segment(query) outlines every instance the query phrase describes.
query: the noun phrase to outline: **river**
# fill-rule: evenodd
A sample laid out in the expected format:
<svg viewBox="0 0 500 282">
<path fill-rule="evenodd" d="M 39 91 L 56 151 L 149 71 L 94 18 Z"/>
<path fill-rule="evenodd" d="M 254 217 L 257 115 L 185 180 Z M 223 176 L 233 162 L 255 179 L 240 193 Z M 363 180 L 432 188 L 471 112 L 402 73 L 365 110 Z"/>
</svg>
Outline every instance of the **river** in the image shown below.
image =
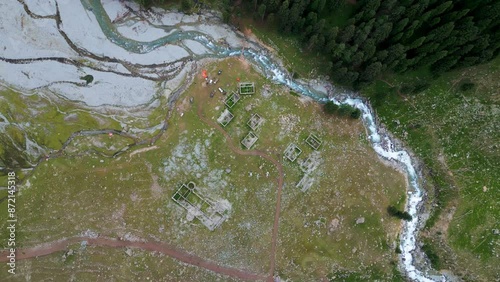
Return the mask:
<svg viewBox="0 0 500 282">
<path fill-rule="evenodd" d="M 382 134 L 373 112 L 367 102 L 360 98 L 354 93 L 343 93 L 342 97 L 329 98 L 337 104 L 346 103 L 362 110 L 362 120 L 368 134 L 372 147 L 380 157 L 394 162 L 404 170 L 409 183 L 406 209 L 414 219 L 410 221 L 404 221 L 400 241 L 400 247 L 402 251 L 400 259 L 400 266 L 410 279 L 418 281 L 446 281 L 445 277 L 426 266 L 423 270 L 423 266 L 417 267 L 414 252 L 417 247 L 419 227 L 423 225 L 421 217 L 418 213 L 423 202 L 424 190 L 420 186 L 419 175 L 415 167 L 415 162 L 405 148 L 396 148 L 395 144 L 389 135 Z M 182 40 L 189 39 L 196 41 L 210 50 L 213 54 L 193 55 L 193 59 L 197 60 L 208 57 L 215 58 L 222 58 L 242 55 L 251 62 L 272 81 L 287 86 L 296 92 L 322 103 L 328 100 L 327 95 L 309 87 L 307 83 L 302 83 L 292 79 L 276 58 L 268 53 L 264 47 L 259 46 L 254 41 L 249 48 L 232 48 L 226 45 L 220 44 L 209 36 L 198 31 L 175 31 L 168 35 L 152 41 L 142 42 L 130 39 L 117 32 L 115 27 L 103 7 L 100 0 L 82 0 L 82 4 L 95 15 L 102 30 L 109 40 L 121 47 L 131 52 L 149 52 L 166 44 L 175 44 Z M 165 30 L 173 26 L 164 26 Z"/>
</svg>

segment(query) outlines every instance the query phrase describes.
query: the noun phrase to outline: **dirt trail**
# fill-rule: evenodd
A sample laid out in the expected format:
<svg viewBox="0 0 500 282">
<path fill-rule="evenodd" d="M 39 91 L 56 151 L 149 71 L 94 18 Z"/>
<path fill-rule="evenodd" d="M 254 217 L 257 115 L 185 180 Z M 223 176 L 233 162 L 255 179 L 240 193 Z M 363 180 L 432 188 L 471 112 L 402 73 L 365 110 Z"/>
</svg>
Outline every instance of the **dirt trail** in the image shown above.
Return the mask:
<svg viewBox="0 0 500 282">
<path fill-rule="evenodd" d="M 122 240 L 100 237 L 96 238 L 82 237 L 74 237 L 26 249 L 18 250 L 16 258 L 18 260 L 38 257 L 48 255 L 57 252 L 67 250 L 67 245 L 87 241 L 87 245 L 100 246 L 105 246 L 115 248 L 120 248 L 127 247 L 136 248 L 144 250 L 158 252 L 188 264 L 204 268 L 211 271 L 243 280 L 254 281 L 267 279 L 267 277 L 260 275 L 233 268 L 225 267 L 221 266 L 214 262 L 208 261 L 164 243 L 154 242 L 143 242 Z M 7 255 L 7 250 L 0 253 L 0 262 L 5 262 L 8 260 Z"/>
<path fill-rule="evenodd" d="M 272 237 L 272 241 L 270 263 L 270 267 L 268 281 L 274 281 L 275 261 L 277 245 L 277 239 L 279 223 L 282 190 L 284 179 L 283 167 L 281 163 L 265 153 L 261 151 L 255 150 L 243 150 L 235 146 L 232 140 L 230 135 L 220 126 L 211 120 L 205 117 L 202 112 L 202 105 L 201 102 L 198 106 L 197 114 L 200 119 L 205 123 L 214 128 L 224 135 L 226 139 L 228 145 L 233 152 L 240 155 L 253 156 L 259 156 L 271 162 L 275 165 L 279 172 L 278 183 L 277 198 L 275 214 Z"/>
</svg>

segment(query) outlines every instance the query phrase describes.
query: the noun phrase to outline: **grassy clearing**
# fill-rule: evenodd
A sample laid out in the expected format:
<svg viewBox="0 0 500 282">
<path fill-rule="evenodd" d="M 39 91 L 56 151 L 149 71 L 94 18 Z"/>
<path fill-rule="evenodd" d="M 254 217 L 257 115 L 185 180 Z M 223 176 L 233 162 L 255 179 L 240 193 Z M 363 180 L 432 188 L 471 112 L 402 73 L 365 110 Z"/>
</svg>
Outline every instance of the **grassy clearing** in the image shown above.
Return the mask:
<svg viewBox="0 0 500 282">
<path fill-rule="evenodd" d="M 500 214 L 498 206 L 499 190 L 495 188 L 500 184 L 496 176 L 500 174 L 500 156 L 498 152 L 500 137 L 498 127 L 500 121 L 498 113 L 500 100 L 498 79 L 500 60 L 498 59 L 488 64 L 452 72 L 433 80 L 430 74 L 422 70 L 402 76 L 394 76 L 387 80 L 392 86 L 380 81 L 363 93 L 370 97 L 382 122 L 394 133 L 408 144 L 424 162 L 428 190 L 436 192 L 432 196 L 437 205 L 433 207 L 434 212 L 427 223 L 429 249 L 433 250 L 441 259 L 441 267 L 455 269 L 466 278 L 484 280 L 494 279 L 496 265 L 500 263 L 498 256 L 498 235 L 493 235 L 493 230 L 498 227 L 497 219 Z M 395 90 L 416 81 L 432 81 L 431 87 L 422 93 L 400 97 Z M 471 89 L 460 89 L 464 81 L 476 85 Z M 456 260 L 451 260 L 452 255 L 450 251 L 458 255 Z"/>
<path fill-rule="evenodd" d="M 316 182 L 305 194 L 294 187 L 303 175 L 298 169 L 296 163 L 285 162 L 287 176 L 283 198 L 283 207 L 280 232 L 281 248 L 279 255 L 279 262 L 282 278 L 297 278 L 302 281 L 327 277 L 335 269 L 341 269 L 346 272 L 357 273 L 369 280 L 376 279 L 380 275 L 389 280 L 393 278 L 391 262 L 395 259 L 392 244 L 396 240 L 399 221 L 390 218 L 387 214 L 385 208 L 390 202 L 396 202 L 404 196 L 404 179 L 399 173 L 383 165 L 367 143 L 360 141 L 360 135 L 364 136 L 363 128 L 357 122 L 335 118 L 325 119 L 317 108 L 297 105 L 293 110 L 288 108 L 286 112 L 300 113 L 302 124 L 311 124 L 312 128 L 299 127 L 286 135 L 303 148 L 302 159 L 309 155 L 312 149 L 305 144 L 304 140 L 312 129 L 317 132 L 323 143 L 320 150 L 323 162 L 315 174 Z M 362 217 L 366 220 L 361 225 L 354 222 Z"/>
<path fill-rule="evenodd" d="M 404 180 L 401 174 L 381 163 L 366 141 L 364 130 L 359 121 L 325 116 L 315 103 L 288 94 L 287 89 L 271 84 L 252 70 L 251 66 L 237 59 L 229 59 L 205 68 L 215 76 L 218 69 L 224 70 L 217 85 L 204 86 L 200 75 L 176 104 L 168 132 L 152 147 L 137 148 L 114 159 L 93 155 L 55 159 L 42 163 L 28 180 L 18 196 L 19 230 L 17 240 L 21 247 L 78 235 L 90 230 L 108 237 L 141 238 L 166 242 L 202 257 L 226 265 L 260 273 L 268 272 L 272 229 L 276 200 L 276 167 L 258 156 L 242 156 L 233 154 L 222 134 L 203 123 L 197 116 L 197 107 L 202 105 L 202 115 L 215 121 L 224 108 L 224 96 L 218 93 L 210 99 L 210 91 L 220 86 L 229 92 L 237 89 L 237 78 L 256 83 L 256 94 L 242 96 L 231 110 L 236 118 L 225 128 L 236 147 L 250 130 L 246 122 L 254 112 L 264 117 L 264 122 L 255 134 L 260 138 L 253 147 L 284 163 L 285 175 L 277 259 L 277 272 L 283 277 L 290 277 L 303 281 L 328 277 L 335 269 L 369 278 L 383 277 L 389 279 L 396 277 L 391 263 L 394 259 L 393 243 L 397 237 L 400 221 L 388 217 L 385 209 L 390 204 L 398 204 L 404 197 Z M 197 220 L 189 221 L 185 210 L 170 199 L 181 184 L 194 181 L 200 194 L 216 201 L 226 201 L 231 204 L 230 219 L 212 232 Z M 314 152 L 304 141 L 312 132 L 324 142 L 319 149 L 322 161 L 320 167 L 311 174 L 316 184 L 304 194 L 295 186 L 303 175 L 297 162 L 283 161 L 283 152 L 291 141 L 302 149 L 301 161 Z M 95 256 L 89 255 L 81 259 L 75 256 L 74 263 L 93 265 Z M 124 268 L 111 268 L 107 273 L 132 271 L 127 259 Z M 5 222 L 5 206 L 2 202 L 0 222 Z M 339 225 L 330 231 L 333 218 L 339 220 Z M 110 139 L 106 136 L 96 142 L 107 144 Z M 362 216 L 365 221 L 359 225 L 354 222 Z M 148 266 L 150 262 L 145 259 L 140 264 Z M 264 92 L 263 87 L 267 83 L 270 91 Z M 102 255 L 96 255 L 95 260 L 100 262 Z M 95 249 L 103 254 L 109 251 Z M 115 259 L 124 259 L 120 254 Z"/>
<path fill-rule="evenodd" d="M 373 278 L 381 276 L 390 279 L 396 277 L 393 271 L 394 251 L 392 244 L 397 238 L 399 221 L 390 218 L 385 209 L 391 202 L 400 206 L 404 204 L 405 194 L 405 183 L 402 175 L 379 162 L 378 158 L 366 141 L 363 126 L 357 121 L 326 116 L 321 112 L 320 106 L 306 99 L 300 99 L 288 94 L 288 90 L 271 84 L 266 86 L 271 90 L 264 94 L 263 87 L 267 82 L 259 77 L 247 74 L 248 80 L 256 83 L 257 93 L 253 96 L 244 96 L 231 110 L 236 116 L 225 129 L 233 138 L 234 143 L 240 142 L 250 130 L 245 124 L 254 112 L 264 118 L 264 122 L 255 133 L 259 138 L 253 149 L 263 151 L 283 162 L 286 176 L 283 195 L 277 271 L 282 278 L 291 278 L 303 281 L 325 277 L 331 272 L 333 264 L 348 272 L 363 273 L 362 277 Z M 304 174 L 299 168 L 298 162 L 307 158 L 314 150 L 304 142 L 311 132 L 315 134 L 324 142 L 319 149 L 322 159 L 321 167 L 311 175 L 317 180 L 309 192 L 304 193 L 295 187 Z M 283 153 L 288 144 L 293 142 L 303 151 L 296 162 L 284 160 Z M 216 97 L 206 103 L 205 111 L 214 121 L 222 110 L 222 106 L 218 110 L 210 105 L 221 105 Z M 329 233 L 329 225 L 335 217 L 341 221 L 339 230 Z M 235 65 L 230 65 L 235 74 L 225 72 L 231 82 L 241 75 Z M 365 217 L 365 223 L 356 225 L 355 220 L 361 217 Z M 363 267 L 359 266 L 359 257 L 363 257 Z M 211 89 L 205 89 L 203 93 L 207 96 Z M 213 67 L 210 71 L 214 72 L 217 68 Z M 353 257 L 346 261 L 344 257 Z"/>
</svg>

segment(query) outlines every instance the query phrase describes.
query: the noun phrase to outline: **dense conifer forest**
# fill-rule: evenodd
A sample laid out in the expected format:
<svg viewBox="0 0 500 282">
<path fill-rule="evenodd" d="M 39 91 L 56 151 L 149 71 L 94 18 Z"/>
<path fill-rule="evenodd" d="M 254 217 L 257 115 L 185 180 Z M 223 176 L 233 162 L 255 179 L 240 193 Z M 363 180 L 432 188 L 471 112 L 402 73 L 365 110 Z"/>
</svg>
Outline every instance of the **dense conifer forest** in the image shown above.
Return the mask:
<svg viewBox="0 0 500 282">
<path fill-rule="evenodd" d="M 500 45 L 500 28 L 499 24 L 500 2 L 492 0 L 475 1 L 465 0 L 452 1 L 432 0 L 415 1 L 411 0 L 366 0 L 358 1 L 358 8 L 342 27 L 331 25 L 333 11 L 348 3 L 343 0 L 253 0 L 255 10 L 263 20 L 271 18 L 275 19 L 283 33 L 299 35 L 305 47 L 310 50 L 319 50 L 331 60 L 329 67 L 334 80 L 339 83 L 359 87 L 371 82 L 384 71 L 390 71 L 401 73 L 423 67 L 429 67 L 436 75 L 455 68 L 471 66 L 489 61 L 498 54 Z"/>
</svg>

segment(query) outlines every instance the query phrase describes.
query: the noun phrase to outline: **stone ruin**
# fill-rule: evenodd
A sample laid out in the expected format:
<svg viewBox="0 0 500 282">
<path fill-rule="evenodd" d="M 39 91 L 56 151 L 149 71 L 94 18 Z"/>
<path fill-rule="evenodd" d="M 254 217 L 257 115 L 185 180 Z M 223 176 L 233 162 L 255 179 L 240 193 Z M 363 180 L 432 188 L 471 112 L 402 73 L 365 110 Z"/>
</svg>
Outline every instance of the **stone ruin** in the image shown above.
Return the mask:
<svg viewBox="0 0 500 282">
<path fill-rule="evenodd" d="M 241 142 L 247 149 L 250 149 L 255 143 L 258 139 L 258 138 L 253 132 L 249 132 Z"/>
<path fill-rule="evenodd" d="M 234 117 L 234 116 L 228 109 L 224 109 L 220 116 L 216 121 L 224 127 L 226 127 L 229 123 Z"/>
<path fill-rule="evenodd" d="M 247 123 L 248 126 L 254 131 L 260 127 L 260 126 L 263 122 L 264 121 L 262 117 L 259 115 L 255 113 L 254 113 L 251 117 Z"/>
<path fill-rule="evenodd" d="M 186 208 L 188 220 L 191 220 L 195 218 L 199 219 L 208 229 L 212 231 L 222 224 L 228 217 L 228 207 L 220 203 L 211 200 L 207 197 L 200 195 L 196 190 L 196 186 L 194 182 L 190 182 L 186 184 L 182 184 L 180 188 L 176 191 L 171 199 L 185 209 Z"/>
<path fill-rule="evenodd" d="M 230 96 L 225 99 L 224 103 L 228 108 L 232 108 L 240 99 L 241 98 L 239 94 L 234 92 L 230 95 Z"/>
<path fill-rule="evenodd" d="M 245 95 L 250 95 L 255 93 L 255 86 L 253 82 L 252 83 L 248 82 L 243 82 L 245 83 L 239 83 L 239 90 L 240 94 Z"/>
<path fill-rule="evenodd" d="M 298 146 L 291 142 L 284 152 L 284 157 L 285 157 L 292 162 L 294 162 L 302 152 L 302 151 Z"/>
<path fill-rule="evenodd" d="M 316 135 L 312 134 L 310 134 L 306 139 L 305 141 L 309 146 L 315 150 L 318 150 L 322 143 L 322 142 Z"/>
<path fill-rule="evenodd" d="M 312 172 L 319 166 L 321 162 L 321 158 L 319 152 L 315 151 L 316 152 L 311 153 L 307 159 L 303 161 L 300 162 L 300 168 L 304 173 L 308 174 Z"/>
<path fill-rule="evenodd" d="M 314 182 L 314 178 L 310 177 L 310 175 L 309 174 L 305 174 L 301 180 L 300 180 L 296 186 L 297 188 L 301 189 L 302 192 L 306 192 L 312 186 Z"/>
</svg>

